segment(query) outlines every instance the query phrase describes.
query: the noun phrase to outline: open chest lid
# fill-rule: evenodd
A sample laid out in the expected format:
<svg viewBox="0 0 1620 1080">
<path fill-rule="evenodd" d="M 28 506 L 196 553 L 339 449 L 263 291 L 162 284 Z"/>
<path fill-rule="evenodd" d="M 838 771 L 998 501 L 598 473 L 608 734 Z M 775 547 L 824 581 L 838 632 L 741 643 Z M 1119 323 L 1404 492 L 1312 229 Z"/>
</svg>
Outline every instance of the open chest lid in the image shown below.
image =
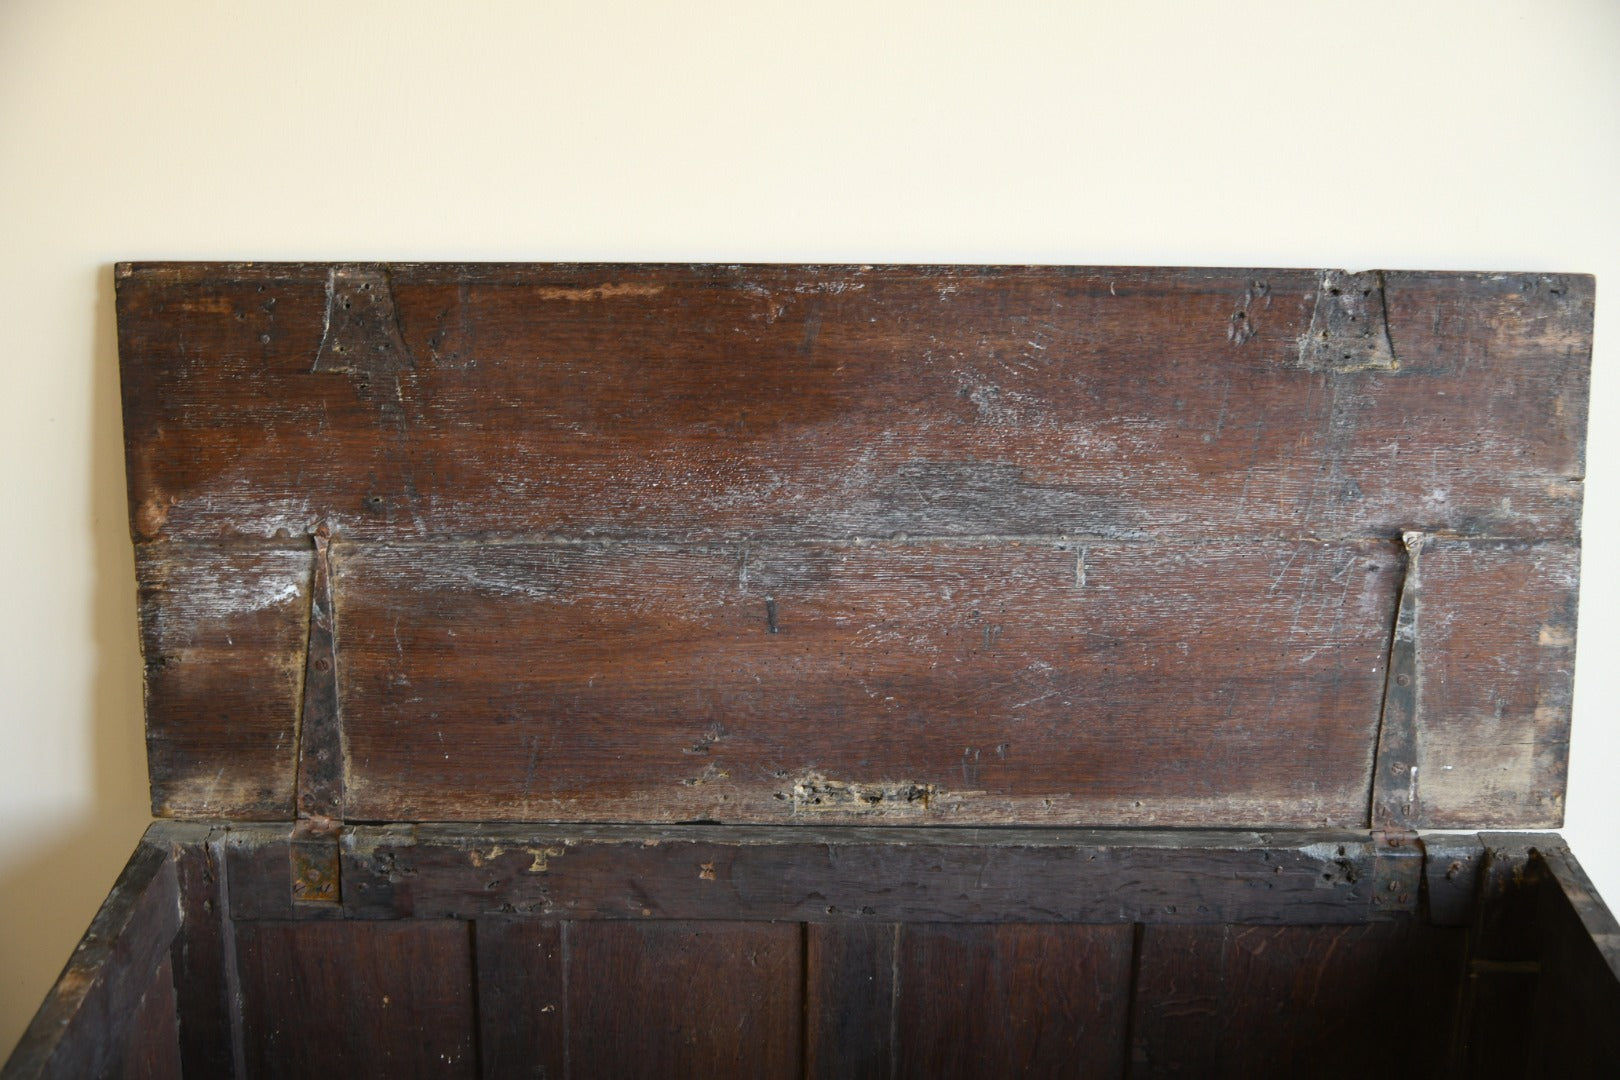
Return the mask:
<svg viewBox="0 0 1620 1080">
<path fill-rule="evenodd" d="M 118 318 L 154 812 L 162 816 L 371 821 L 451 820 L 1430 828 L 1555 826 L 1561 821 L 1572 677 L 1593 282 L 1589 277 L 1448 273 L 983 267 L 134 264 L 118 267 Z"/>
</svg>

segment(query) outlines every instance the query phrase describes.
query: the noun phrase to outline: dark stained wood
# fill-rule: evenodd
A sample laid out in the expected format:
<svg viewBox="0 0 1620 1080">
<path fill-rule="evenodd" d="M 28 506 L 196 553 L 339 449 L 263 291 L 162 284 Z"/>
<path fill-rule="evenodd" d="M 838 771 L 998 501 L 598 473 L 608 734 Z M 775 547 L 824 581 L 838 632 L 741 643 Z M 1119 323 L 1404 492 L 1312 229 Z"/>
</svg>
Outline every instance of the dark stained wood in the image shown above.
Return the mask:
<svg viewBox="0 0 1620 1080">
<path fill-rule="evenodd" d="M 142 646 L 145 665 L 147 740 L 154 815 L 288 820 L 292 815 L 300 683 L 305 653 L 312 557 L 308 548 L 252 549 L 185 545 L 152 550 L 138 560 Z"/>
<path fill-rule="evenodd" d="M 1130 1073 L 1132 1077 L 1190 1076 L 1255 1077 L 1315 1076 L 1334 1077 L 1443 1075 L 1451 1048 L 1433 1032 L 1449 1030 L 1461 978 L 1464 932 L 1404 920 L 1353 927 L 1283 926 L 1145 927 L 1135 995 Z"/>
<path fill-rule="evenodd" d="M 185 1076 L 230 1076 L 235 1070 L 235 1034 L 230 993 L 226 974 L 228 953 L 235 951 L 228 926 L 227 901 L 223 890 L 224 870 L 220 847 L 205 833 L 177 837 L 171 849 L 176 868 L 181 910 L 181 926 L 170 951 L 179 1023 L 179 1051 Z"/>
<path fill-rule="evenodd" d="M 1404 529 L 1535 538 L 1573 535 L 1578 515 L 1593 284 L 1589 277 L 1383 273 L 1377 280 L 1393 362 L 1322 362 L 1301 346 L 1320 307 L 1343 307 L 1345 282 L 1313 271 L 1010 267 L 599 266 L 390 266 L 140 264 L 117 270 L 132 520 L 137 539 L 302 536 L 323 519 L 351 540 L 503 534 L 722 540 L 893 535 L 1392 536 Z"/>
<path fill-rule="evenodd" d="M 1477 898 L 1467 934 L 1467 978 L 1464 982 L 1452 1056 L 1460 1076 L 1490 1079 L 1529 1076 L 1529 1040 L 1525 1038 L 1527 1019 L 1532 1016 L 1540 968 L 1536 925 L 1538 900 L 1535 888 L 1525 879 L 1533 847 L 1539 842 L 1556 841 L 1554 836 L 1528 834 L 1483 834 Z"/>
<path fill-rule="evenodd" d="M 1027 925 L 909 924 L 902 927 L 897 950 L 895 1075 L 901 1077 L 1050 1076 L 1054 1075 L 1119 1076 L 1123 1065 L 1131 987 L 1132 929 L 1129 925 L 1040 927 Z"/>
<path fill-rule="evenodd" d="M 1535 981 L 1535 998 L 1530 1020 L 1529 1053 L 1532 1074 L 1551 1077 L 1620 1076 L 1620 924 L 1602 902 L 1585 873 L 1561 843 L 1541 845 L 1530 869 L 1540 875 L 1535 926 L 1539 942 L 1539 976 Z"/>
<path fill-rule="evenodd" d="M 1553 923 L 1559 924 L 1556 933 L 1565 939 L 1586 941 L 1586 947 L 1609 973 L 1608 979 L 1596 979 L 1594 986 L 1606 985 L 1609 980 L 1620 980 L 1620 922 L 1596 891 L 1596 887 L 1561 837 L 1554 834 L 1538 841 L 1531 869 L 1540 873 L 1546 880 L 1544 904 L 1550 921 L 1541 925 L 1551 927 Z"/>
<path fill-rule="evenodd" d="M 1141 927 L 1132 999 L 1127 1076 L 1135 1080 L 1174 1077 L 1208 1077 L 1217 1069 L 1222 1044 L 1235 1034 L 1224 1025 L 1224 958 L 1228 927 L 1225 923 L 1198 924 L 1154 924 Z"/>
<path fill-rule="evenodd" d="M 351 551 L 342 557 L 337 578 L 350 815 L 367 820 L 610 820 L 1060 822 L 1119 824 L 1357 825 L 1366 819 L 1369 754 L 1382 688 L 1398 552 L 1388 542 L 1224 545 L 867 545 L 737 548 L 491 545 Z"/>
<path fill-rule="evenodd" d="M 344 837 L 344 913 L 353 918 L 475 918 L 512 914 L 561 919 L 760 919 L 820 922 L 972 921 L 1059 922 L 1222 921 L 1343 923 L 1392 918 L 1418 908 L 1421 859 L 1418 849 L 1382 850 L 1364 835 L 1329 832 L 1275 835 L 1198 831 L 806 827 L 741 829 L 718 826 L 549 827 L 487 825 L 351 827 Z M 234 918 L 278 917 L 292 908 L 274 897 L 286 880 L 250 892 L 238 888 L 232 862 Z M 245 867 L 278 864 L 274 843 L 262 859 L 247 842 L 235 846 Z"/>
<path fill-rule="evenodd" d="M 1603 1075 L 1620 1069 L 1620 929 L 1555 836 L 1416 837 L 1415 828 L 1554 825 L 1563 815 L 1593 290 L 1591 278 L 1530 275 L 1017 267 L 153 265 L 118 268 L 119 329 L 155 812 L 180 819 L 151 829 L 3 1076 L 29 1076 L 987 1076 Z"/>
<path fill-rule="evenodd" d="M 294 796 L 301 686 L 331 721 L 302 729 L 326 748 L 316 815 L 377 820 L 870 820 L 1121 825 L 1358 826 L 1380 805 L 1400 827 L 1556 825 L 1562 808 L 1592 294 L 1587 277 L 1034 267 L 376 266 L 151 264 L 118 270 L 132 521 L 142 579 L 155 808 L 164 815 L 285 818 Z M 1438 535 L 1410 691 L 1385 679 L 1402 530 Z M 338 708 L 307 642 L 312 530 L 331 527 Z M 1379 710 L 1402 741 L 1374 769 Z"/>
<path fill-rule="evenodd" d="M 475 1014 L 470 938 L 467 923 L 448 921 L 373 923 L 332 921 L 287 923 L 242 921 L 236 928 L 247 1074 L 251 1078 L 329 1075 L 351 1077 L 477 1077 Z"/>
<path fill-rule="evenodd" d="M 669 922 L 580 922 L 567 928 L 569 1071 L 572 1076 L 708 1076 L 797 1077 L 801 1071 L 803 998 L 801 928 L 795 924 Z"/>
<path fill-rule="evenodd" d="M 1447 1047 L 1424 1028 L 1446 1029 L 1461 976 L 1462 932 L 1402 922 L 1352 927 L 1229 927 L 1223 961 L 1222 1025 L 1228 1035 L 1221 1049 L 1222 1074 L 1233 1077 L 1314 1075 L 1358 1078 L 1377 1071 L 1387 1075 L 1434 1076 L 1445 1067 Z M 1335 1056 L 1336 1047 L 1354 1048 L 1349 1054 Z"/>
<path fill-rule="evenodd" d="M 109 970 L 105 974 L 124 983 L 118 1001 L 104 996 L 62 1040 L 57 1049 L 44 1064 L 25 1063 L 20 1050 L 2 1074 L 6 1077 L 41 1077 L 65 1080 L 178 1080 L 183 1074 L 177 1029 L 177 1008 L 171 958 L 165 955 L 157 959 L 155 968 L 145 970 L 132 967 Z"/>
<path fill-rule="evenodd" d="M 1484 844 L 1477 834 L 1434 834 L 1423 838 L 1424 864 L 1424 904 L 1428 920 L 1438 926 L 1467 927 L 1475 918 L 1485 853 Z"/>
<path fill-rule="evenodd" d="M 567 924 L 523 918 L 484 918 L 477 920 L 474 931 L 480 1046 L 481 1076 L 484 1080 L 560 1078 L 567 1076 L 568 1001 L 566 956 L 563 937 Z"/>
<path fill-rule="evenodd" d="M 7 1080 L 49 1078 L 67 1080 L 125 1075 L 144 1076 L 178 1075 L 168 1067 L 178 1061 L 174 988 L 168 954 L 180 925 L 180 902 L 175 866 L 166 844 L 150 833 L 135 850 L 69 962 L 0 1074 Z"/>
<path fill-rule="evenodd" d="M 123 1046 L 117 1048 L 105 1071 L 97 1075 L 135 1080 L 177 1080 L 184 1075 L 177 1027 L 178 1011 L 172 956 L 164 956 L 150 973 L 148 985 L 125 1022 L 129 1033 Z"/>
<path fill-rule="evenodd" d="M 230 826 L 217 841 L 218 856 L 227 869 L 230 914 L 233 919 L 259 919 L 282 920 L 340 917 L 342 913 L 338 905 L 297 903 L 290 848 L 294 830 L 291 825 L 265 825 Z"/>
<path fill-rule="evenodd" d="M 1364 823 L 1400 559 L 1395 543 L 1175 545 L 1055 543 L 1006 546 L 895 543 L 751 548 L 524 544 L 353 550 L 337 555 L 342 688 L 353 816 L 372 819 L 860 820 L 1190 825 L 1217 822 L 1266 826 Z M 1579 547 L 1431 538 L 1415 624 L 1416 691 L 1408 720 L 1419 774 L 1380 775 L 1415 827 L 1554 824 L 1562 817 Z M 289 550 L 267 564 L 181 544 L 165 552 L 165 573 L 185 587 L 153 603 L 148 636 L 186 643 L 148 674 L 152 764 L 160 811 L 195 813 L 237 803 L 245 816 L 290 815 L 296 754 L 297 676 L 310 555 Z M 256 661 L 263 622 L 223 616 L 209 593 L 273 594 L 290 598 L 275 612 L 283 664 Z"/>
<path fill-rule="evenodd" d="M 228 1030 L 204 1074 L 468 1075 L 478 1063 L 481 1075 L 798 1075 L 831 1076 L 1039 1074 L 1115 1076 L 1606 1075 L 1617 1061 L 1620 930 L 1556 835 L 1498 834 L 1389 848 L 1349 834 L 1274 834 L 1010 829 L 444 826 L 352 827 L 345 843 L 345 888 L 393 886 L 390 897 L 348 900 L 355 921 L 280 922 L 266 912 L 301 909 L 287 897 L 286 829 L 160 822 L 144 841 L 139 909 L 112 944 L 90 934 L 78 976 L 72 966 L 4 1076 L 172 1075 L 196 1054 L 220 995 L 242 1000 L 242 1068 L 233 1068 Z M 1469 877 L 1478 882 L 1478 900 L 1441 899 L 1447 928 L 1426 923 L 1437 889 Z M 250 916 L 210 924 L 203 901 L 228 891 Z M 71 993 L 83 999 L 56 1042 L 37 1036 Z M 1424 905 L 1380 905 L 1358 887 L 1416 897 L 1424 880 Z M 435 914 L 477 915 L 480 887 L 505 914 L 448 922 Z M 236 945 L 213 982 L 201 968 L 234 934 Z M 175 1017 L 178 1003 L 203 1004 L 202 1027 Z M 1055 851 L 1073 857 L 1061 874 L 1040 858 Z M 200 937 L 153 949 L 180 929 Z M 568 912 L 573 922 L 537 919 L 538 911 Z M 370 859 L 369 878 L 348 870 Z M 1350 921 L 1320 926 L 1324 912 Z"/>
<path fill-rule="evenodd" d="M 895 1035 L 896 947 L 900 932 L 899 924 L 864 922 L 843 922 L 806 925 L 805 1076 L 814 1080 L 884 1080 L 893 1074 Z"/>
</svg>

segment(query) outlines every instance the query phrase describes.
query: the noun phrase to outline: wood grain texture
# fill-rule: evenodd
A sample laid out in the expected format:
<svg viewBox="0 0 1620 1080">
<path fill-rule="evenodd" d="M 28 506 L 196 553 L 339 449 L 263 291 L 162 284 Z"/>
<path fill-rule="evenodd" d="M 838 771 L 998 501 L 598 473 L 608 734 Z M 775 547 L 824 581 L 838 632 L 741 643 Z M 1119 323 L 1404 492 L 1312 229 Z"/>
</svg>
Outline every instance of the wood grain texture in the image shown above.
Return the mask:
<svg viewBox="0 0 1620 1080">
<path fill-rule="evenodd" d="M 893 1075 L 895 1027 L 896 949 L 900 933 L 900 924 L 872 922 L 841 922 L 806 925 L 805 974 L 805 1077 L 815 1080 L 885 1080 Z"/>
<path fill-rule="evenodd" d="M 1532 1076 L 1527 1021 L 1533 1015 L 1540 972 L 1537 922 L 1539 901 L 1534 877 L 1527 877 L 1535 845 L 1559 842 L 1557 837 L 1546 834 L 1499 834 L 1481 834 L 1483 848 L 1474 916 L 1467 931 L 1468 978 L 1464 982 L 1452 1056 L 1458 1076 L 1491 1080 Z"/>
<path fill-rule="evenodd" d="M 1022 925 L 903 925 L 896 951 L 896 1077 L 1053 1076 L 1119 1076 L 1123 1065 L 1131 987 L 1132 929 L 1129 925 L 1041 927 Z"/>
<path fill-rule="evenodd" d="M 180 900 L 175 867 L 167 845 L 150 834 L 140 843 L 0 1074 L 5 1080 L 106 1077 L 177 1075 L 178 1049 L 176 1006 L 169 952 L 180 926 Z"/>
<path fill-rule="evenodd" d="M 129 1034 L 124 1045 L 116 1049 L 116 1060 L 100 1075 L 128 1080 L 177 1080 L 184 1075 L 177 1028 L 178 1011 L 172 957 L 164 955 L 148 976 L 148 987 L 135 1004 L 127 1020 Z"/>
<path fill-rule="evenodd" d="M 176 869 L 181 908 L 181 926 L 170 951 L 179 1024 L 179 1052 L 185 1076 L 230 1076 L 236 1071 L 236 1026 L 227 974 L 227 955 L 233 948 L 224 883 L 225 872 L 220 847 L 205 831 L 176 837 L 171 849 Z"/>
<path fill-rule="evenodd" d="M 236 927 L 247 1072 L 248 1077 L 298 1077 L 316 1075 L 364 1077 L 477 1077 L 476 1042 L 470 938 L 466 923 L 447 921 L 368 923 L 334 921 L 286 923 L 245 921 Z"/>
<path fill-rule="evenodd" d="M 796 827 L 743 829 L 721 826 L 554 827 L 486 825 L 355 827 L 345 831 L 343 912 L 350 918 L 479 918 L 515 914 L 560 919 L 762 919 L 819 922 L 1048 922 L 1222 921 L 1342 923 L 1384 919 L 1417 910 L 1421 859 L 1415 847 L 1384 853 L 1364 835 L 1328 832 L 1272 836 L 1214 831 Z M 239 888 L 236 861 L 231 862 L 234 918 L 286 917 L 286 878 Z M 287 865 L 271 843 L 261 860 L 247 844 L 238 847 L 241 866 Z"/>
<path fill-rule="evenodd" d="M 560 1080 L 568 1075 L 568 973 L 564 937 L 566 924 L 530 918 L 480 918 L 474 928 L 481 1071 L 481 1080 L 516 1080 L 524 1078 Z M 585 972 L 587 980 L 597 976 Z"/>
<path fill-rule="evenodd" d="M 1530 868 L 1544 879 L 1537 886 L 1536 932 L 1539 939 L 1539 971 L 1530 1021 L 1529 1054 L 1532 1075 L 1555 1077 L 1592 1077 L 1620 1075 L 1620 923 L 1599 897 L 1584 871 L 1561 843 L 1540 846 Z"/>
<path fill-rule="evenodd" d="M 1417 810 L 1413 827 L 1438 829 L 1471 827 L 1487 823 L 1512 828 L 1557 827 L 1563 819 L 1574 667 L 1580 550 L 1575 543 L 1523 544 L 1435 540 L 1424 555 L 1424 588 L 1417 623 L 1419 723 L 1417 729 Z"/>
<path fill-rule="evenodd" d="M 1417 827 L 1556 825 L 1562 815 L 1592 308 L 1591 278 L 1541 275 L 1020 267 L 154 265 L 120 266 L 117 278 L 131 513 L 140 576 L 155 810 L 173 816 L 289 817 L 313 565 L 306 537 L 331 527 L 336 654 L 346 816 L 363 820 L 867 821 L 1303 827 L 1367 825 L 1375 802 Z M 1373 774 L 1403 530 L 1432 534 L 1408 746 Z M 1398 764 L 1408 787 L 1379 796 Z"/>
<path fill-rule="evenodd" d="M 146 697 L 147 741 L 154 815 L 288 820 L 293 814 L 293 784 L 297 759 L 297 722 L 308 616 L 312 554 L 299 549 L 163 545 L 137 558 Z"/>
<path fill-rule="evenodd" d="M 501 545 L 357 551 L 344 555 L 337 573 L 350 815 L 367 820 L 608 820 L 1062 822 L 1121 824 L 1349 825 L 1363 821 L 1398 559 L 1393 544 L 957 546 L 944 544 L 726 549 Z"/>
<path fill-rule="evenodd" d="M 787 923 L 580 922 L 567 927 L 568 943 L 569 1074 L 575 1076 L 715 1076 L 792 1077 L 800 1075 L 803 1012 L 800 926 Z"/>
<path fill-rule="evenodd" d="M 1217 822 L 1265 827 L 1363 824 L 1401 559 L 1396 543 L 1120 544 L 1056 542 L 1007 545 L 924 543 L 744 547 L 530 544 L 352 549 L 338 556 L 339 672 L 352 816 L 369 819 L 860 820 L 1184 825 Z M 1402 764 L 1387 786 L 1412 795 L 1412 826 L 1556 825 L 1563 813 L 1580 549 L 1573 544 L 1430 539 L 1416 627 L 1415 776 Z M 166 545 L 162 596 L 149 589 L 148 704 L 154 799 L 160 812 L 198 815 L 235 807 L 243 817 L 290 816 L 309 555 Z M 274 610 L 225 615 L 220 593 L 283 597 Z"/>
<path fill-rule="evenodd" d="M 1419 1035 L 1420 1030 L 1449 1031 L 1460 982 L 1464 932 L 1406 920 L 1350 927 L 1145 926 L 1135 992 L 1130 1077 L 1212 1076 L 1231 1077 L 1442 1075 L 1450 1060 L 1446 1039 Z"/>
<path fill-rule="evenodd" d="M 1130 1022 L 1127 1076 L 1135 1080 L 1180 1077 L 1204 1078 L 1216 1074 L 1222 1044 L 1236 1033 L 1227 1028 L 1223 1017 L 1225 984 L 1223 962 L 1229 926 L 1219 923 L 1143 926 L 1139 940 Z"/>
<path fill-rule="evenodd" d="M 1578 517 L 1592 295 L 1591 278 L 1383 273 L 1379 278 L 1395 367 L 1316 370 L 1302 349 L 1318 305 L 1343 303 L 1317 271 L 1000 267 L 590 266 L 278 266 L 151 264 L 118 269 L 132 519 L 137 539 L 301 536 L 323 519 L 351 539 L 513 534 L 720 540 L 893 535 L 1389 536 L 1404 528 L 1528 537 L 1571 536 Z"/>
</svg>

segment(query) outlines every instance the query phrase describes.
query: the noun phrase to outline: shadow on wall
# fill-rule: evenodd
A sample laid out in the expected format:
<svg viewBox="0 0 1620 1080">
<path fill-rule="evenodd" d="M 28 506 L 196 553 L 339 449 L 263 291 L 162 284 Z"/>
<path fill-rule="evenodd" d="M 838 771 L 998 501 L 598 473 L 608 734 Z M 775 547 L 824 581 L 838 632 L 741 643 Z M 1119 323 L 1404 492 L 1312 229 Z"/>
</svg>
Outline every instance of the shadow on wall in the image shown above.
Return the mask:
<svg viewBox="0 0 1620 1080">
<path fill-rule="evenodd" d="M 82 815 L 32 837 L 36 852 L 8 865 L 0 877 L 0 1058 L 9 1055 L 150 821 L 132 547 L 128 526 L 112 266 L 96 269 L 91 380 L 91 434 L 88 517 L 92 534 L 93 586 L 89 614 L 95 654 L 88 714 L 82 718 L 92 759 L 93 801 Z"/>
</svg>

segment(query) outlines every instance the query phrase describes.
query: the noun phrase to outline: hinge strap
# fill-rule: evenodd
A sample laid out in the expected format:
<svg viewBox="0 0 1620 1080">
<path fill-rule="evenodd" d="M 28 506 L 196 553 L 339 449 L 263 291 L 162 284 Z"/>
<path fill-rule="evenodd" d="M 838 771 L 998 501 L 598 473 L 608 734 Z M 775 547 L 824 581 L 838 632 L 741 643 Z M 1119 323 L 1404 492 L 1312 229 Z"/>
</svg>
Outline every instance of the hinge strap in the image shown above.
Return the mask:
<svg viewBox="0 0 1620 1080">
<path fill-rule="evenodd" d="M 293 897 L 298 902 L 338 902 L 338 837 L 344 812 L 345 776 L 344 738 L 338 702 L 337 664 L 329 550 L 329 529 L 323 524 L 313 533 L 314 565 L 303 692 L 299 725 L 296 785 L 296 825 L 290 843 Z"/>
<path fill-rule="evenodd" d="M 1380 716 L 1370 798 L 1369 825 L 1375 830 L 1412 831 L 1419 816 L 1417 745 L 1421 684 L 1418 625 L 1421 590 L 1421 557 L 1430 537 L 1421 532 L 1409 531 L 1402 535 L 1407 560 L 1400 588 L 1387 666 L 1383 700 Z"/>
<path fill-rule="evenodd" d="M 1373 847 L 1373 883 L 1370 900 L 1374 906 L 1384 906 L 1396 911 L 1415 911 L 1422 895 L 1427 854 L 1424 842 L 1416 833 L 1396 830 L 1386 831 L 1375 830 L 1371 836 Z"/>
<path fill-rule="evenodd" d="M 289 840 L 292 900 L 296 903 L 337 904 L 341 902 L 340 845 L 341 825 L 325 820 L 302 820 L 296 823 Z"/>
<path fill-rule="evenodd" d="M 299 731 L 296 806 L 298 818 L 343 819 L 344 786 L 343 735 L 339 711 L 328 531 L 324 524 L 314 533 L 315 567 L 311 593 L 307 651 Z"/>
</svg>

